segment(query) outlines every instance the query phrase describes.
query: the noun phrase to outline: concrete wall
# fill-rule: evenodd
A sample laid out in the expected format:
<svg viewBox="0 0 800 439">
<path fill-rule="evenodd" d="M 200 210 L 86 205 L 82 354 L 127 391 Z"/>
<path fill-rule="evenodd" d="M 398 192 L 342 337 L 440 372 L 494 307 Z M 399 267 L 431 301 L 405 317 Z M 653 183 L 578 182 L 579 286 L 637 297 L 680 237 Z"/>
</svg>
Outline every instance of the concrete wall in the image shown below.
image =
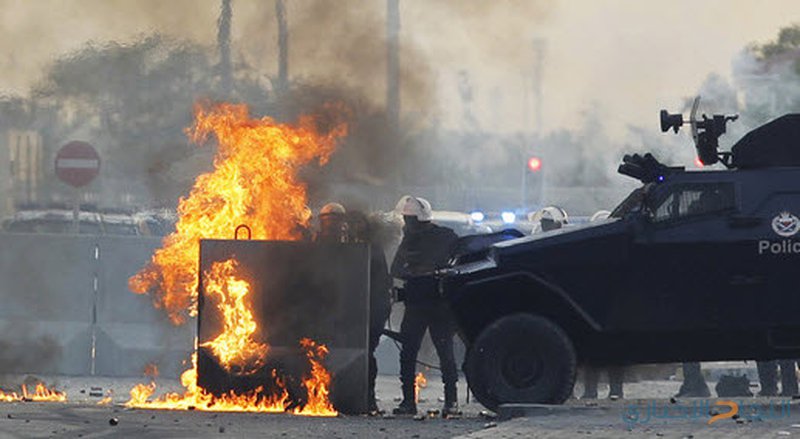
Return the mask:
<svg viewBox="0 0 800 439">
<path fill-rule="evenodd" d="M 0 322 L 0 373 L 41 373 L 75 375 L 121 376 L 141 376 L 146 364 L 156 364 L 163 376 L 177 377 L 183 368 L 182 361 L 188 359 L 192 350 L 195 328 L 194 321 L 180 327 L 172 326 L 162 312 L 151 305 L 149 297 L 132 294 L 127 287 L 127 279 L 144 265 L 160 242 L 159 238 L 15 234 L 0 234 Z"/>
</svg>

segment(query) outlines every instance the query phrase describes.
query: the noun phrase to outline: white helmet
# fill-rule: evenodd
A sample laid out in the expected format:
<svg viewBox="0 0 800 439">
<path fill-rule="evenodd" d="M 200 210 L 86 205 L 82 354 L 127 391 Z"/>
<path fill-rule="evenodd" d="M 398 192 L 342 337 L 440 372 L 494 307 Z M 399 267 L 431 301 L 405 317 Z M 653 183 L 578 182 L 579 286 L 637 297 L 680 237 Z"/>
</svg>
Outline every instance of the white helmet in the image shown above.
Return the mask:
<svg viewBox="0 0 800 439">
<path fill-rule="evenodd" d="M 568 223 L 568 216 L 565 210 L 557 206 L 549 206 L 528 215 L 529 221 L 539 224 L 534 227 L 534 232 L 554 230 L 560 228 Z"/>
<path fill-rule="evenodd" d="M 611 212 L 607 210 L 599 210 L 592 215 L 589 222 L 593 222 L 604 219 L 609 218 Z"/>
<path fill-rule="evenodd" d="M 432 217 L 432 211 L 431 204 L 426 199 L 407 195 L 399 200 L 395 208 L 395 211 L 402 216 L 414 216 L 420 221 L 430 221 Z"/>
<path fill-rule="evenodd" d="M 528 213 L 528 221 L 533 222 L 539 222 L 543 218 L 560 222 L 563 224 L 568 222 L 568 216 L 565 210 L 557 206 L 548 206 L 534 212 Z"/>
<path fill-rule="evenodd" d="M 542 218 L 549 219 L 558 222 L 562 225 L 568 223 L 568 215 L 566 211 L 562 208 L 557 206 L 549 206 L 542 209 Z"/>
</svg>

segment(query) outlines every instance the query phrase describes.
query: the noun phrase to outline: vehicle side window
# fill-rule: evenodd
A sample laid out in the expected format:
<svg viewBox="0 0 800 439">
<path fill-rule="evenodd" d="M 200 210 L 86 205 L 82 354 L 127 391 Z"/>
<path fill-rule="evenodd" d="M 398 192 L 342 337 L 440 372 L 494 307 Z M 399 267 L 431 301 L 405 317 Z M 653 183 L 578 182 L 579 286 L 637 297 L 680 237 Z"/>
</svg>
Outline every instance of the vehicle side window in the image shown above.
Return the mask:
<svg viewBox="0 0 800 439">
<path fill-rule="evenodd" d="M 732 184 L 725 184 L 715 183 L 708 184 L 677 185 L 657 206 L 654 210 L 653 222 L 661 222 L 735 209 L 735 203 L 734 188 Z"/>
</svg>

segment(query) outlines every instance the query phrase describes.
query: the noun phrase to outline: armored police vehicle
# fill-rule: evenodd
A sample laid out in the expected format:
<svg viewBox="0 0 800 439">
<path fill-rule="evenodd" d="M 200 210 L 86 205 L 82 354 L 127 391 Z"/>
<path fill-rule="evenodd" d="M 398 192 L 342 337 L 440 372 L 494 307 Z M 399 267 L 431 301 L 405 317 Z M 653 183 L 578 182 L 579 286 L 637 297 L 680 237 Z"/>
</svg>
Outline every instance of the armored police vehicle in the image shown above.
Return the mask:
<svg viewBox="0 0 800 439">
<path fill-rule="evenodd" d="M 464 369 L 470 387 L 479 401 L 492 410 L 504 403 L 562 403 L 571 395 L 578 363 L 596 366 L 665 362 L 800 358 L 800 179 L 800 114 L 785 115 L 748 133 L 728 152 L 718 152 L 718 139 L 735 116 L 717 115 L 696 119 L 697 101 L 690 120 L 661 111 L 662 132 L 690 124 L 699 157 L 704 164 L 724 163 L 726 170 L 692 171 L 663 165 L 649 154 L 626 156 L 618 171 L 643 182 L 604 220 L 496 243 L 479 250 L 459 255 L 442 278 L 442 292 L 452 306 L 468 349 Z"/>
</svg>

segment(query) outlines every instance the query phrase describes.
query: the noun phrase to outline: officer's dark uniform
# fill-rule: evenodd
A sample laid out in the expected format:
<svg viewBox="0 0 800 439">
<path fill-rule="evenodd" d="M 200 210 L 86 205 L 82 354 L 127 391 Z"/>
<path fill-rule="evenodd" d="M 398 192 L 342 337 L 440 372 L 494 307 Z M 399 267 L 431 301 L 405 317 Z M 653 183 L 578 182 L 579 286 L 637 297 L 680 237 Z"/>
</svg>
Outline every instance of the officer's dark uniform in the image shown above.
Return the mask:
<svg viewBox="0 0 800 439">
<path fill-rule="evenodd" d="M 779 360 L 777 361 L 757 361 L 757 368 L 761 387 L 760 396 L 776 396 L 778 393 L 777 383 L 778 373 L 778 366 L 780 367 L 781 389 L 781 396 L 789 397 L 798 395 L 798 384 L 796 374 L 796 360 Z"/>
<path fill-rule="evenodd" d="M 706 397 L 710 396 L 710 391 L 702 374 L 700 362 L 687 362 L 683 364 L 684 380 L 676 396 L 681 397 Z"/>
<path fill-rule="evenodd" d="M 587 366 L 584 371 L 584 393 L 581 399 L 597 399 L 598 395 L 598 385 L 600 369 L 591 366 Z M 624 367 L 610 367 L 606 369 L 608 375 L 609 385 L 609 398 L 616 397 L 623 398 Z"/>
<path fill-rule="evenodd" d="M 388 271 L 388 267 L 383 249 L 375 240 L 374 232 L 366 216 L 358 211 L 349 211 L 346 215 L 348 226 L 349 241 L 368 243 L 370 247 L 370 313 L 369 336 L 369 379 L 368 383 L 369 393 L 369 411 L 376 414 L 379 410 L 376 403 L 375 392 L 375 383 L 377 375 L 377 364 L 375 353 L 379 343 L 381 335 L 390 312 L 390 292 L 392 281 Z"/>
<path fill-rule="evenodd" d="M 392 275 L 405 281 L 404 293 L 405 311 L 400 330 L 402 345 L 400 356 L 400 377 L 402 385 L 403 401 L 398 409 L 399 412 L 416 412 L 414 385 L 418 351 L 426 330 L 429 330 L 440 361 L 442 378 L 445 388 L 445 408 L 457 408 L 456 384 L 458 376 L 453 349 L 453 338 L 455 334 L 455 325 L 447 304 L 441 297 L 438 290 L 438 281 L 432 274 L 434 270 L 445 266 L 457 241 L 457 236 L 451 229 L 435 225 L 429 222 L 417 222 L 411 226 L 404 227 L 404 235 L 392 265 Z"/>
<path fill-rule="evenodd" d="M 382 331 L 390 312 L 390 292 L 392 280 L 389 274 L 385 255 L 380 245 L 374 241 L 372 231 L 367 218 L 363 213 L 356 211 L 351 211 L 346 213 L 333 213 L 320 216 L 320 230 L 316 238 L 318 242 L 331 242 L 335 243 L 354 242 L 368 243 L 370 247 L 370 311 L 368 332 L 369 336 L 369 352 L 368 409 L 370 413 L 378 413 L 375 395 L 375 383 L 377 375 L 377 362 L 374 355 L 378 345 Z"/>
<path fill-rule="evenodd" d="M 372 242 L 371 247 L 370 274 L 370 316 L 369 339 L 369 408 L 372 413 L 378 411 L 375 395 L 375 383 L 377 375 L 377 361 L 375 357 L 375 352 L 378 346 L 382 332 L 390 312 L 390 297 L 391 281 L 385 256 L 382 249 L 376 244 Z"/>
</svg>

